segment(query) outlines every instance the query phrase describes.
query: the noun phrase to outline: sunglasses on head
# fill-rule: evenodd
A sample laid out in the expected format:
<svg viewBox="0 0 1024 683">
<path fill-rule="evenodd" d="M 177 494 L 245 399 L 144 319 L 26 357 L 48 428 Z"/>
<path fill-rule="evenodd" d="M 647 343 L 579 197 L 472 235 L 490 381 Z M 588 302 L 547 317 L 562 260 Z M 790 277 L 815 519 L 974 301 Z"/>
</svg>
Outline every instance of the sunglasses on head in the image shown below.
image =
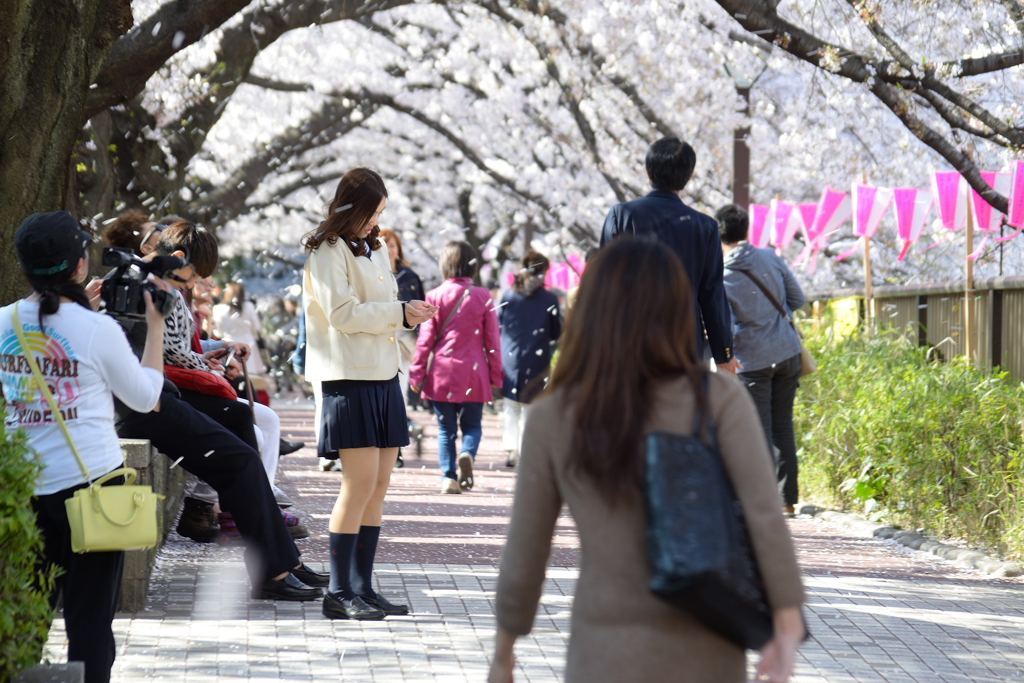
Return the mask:
<svg viewBox="0 0 1024 683">
<path fill-rule="evenodd" d="M 162 233 L 167 226 L 158 224 L 155 224 L 144 236 L 140 244 L 145 245 L 153 235 L 156 234 Z"/>
</svg>

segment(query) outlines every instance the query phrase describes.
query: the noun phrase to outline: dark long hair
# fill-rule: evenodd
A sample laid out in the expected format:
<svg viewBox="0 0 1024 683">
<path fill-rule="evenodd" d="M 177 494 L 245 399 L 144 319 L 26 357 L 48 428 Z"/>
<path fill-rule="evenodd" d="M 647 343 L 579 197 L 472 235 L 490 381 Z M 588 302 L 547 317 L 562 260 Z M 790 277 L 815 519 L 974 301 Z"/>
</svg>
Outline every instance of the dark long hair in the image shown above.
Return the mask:
<svg viewBox="0 0 1024 683">
<path fill-rule="evenodd" d="M 697 393 L 699 407 L 704 405 L 699 385 L 706 370 L 697 357 L 693 303 L 689 280 L 677 255 L 658 241 L 644 238 L 622 237 L 600 251 L 585 269 L 574 306 L 570 309 L 560 347 L 560 356 L 551 376 L 549 391 L 563 389 L 573 400 L 575 413 L 570 424 L 572 438 L 567 467 L 591 482 L 610 503 L 623 498 L 640 484 L 644 470 L 641 446 L 644 428 L 650 416 L 656 387 L 661 381 L 682 376 L 689 377 Z"/>
<path fill-rule="evenodd" d="M 227 286 L 224 299 L 229 305 L 232 311 L 240 315 L 243 311 L 245 300 L 245 290 L 243 285 L 236 282 L 232 282 Z"/>
<path fill-rule="evenodd" d="M 543 280 L 550 267 L 550 260 L 542 254 L 533 250 L 528 250 L 524 255 L 520 261 L 520 270 L 514 277 L 512 287 L 514 291 L 521 292 L 530 278 L 535 276 Z"/>
<path fill-rule="evenodd" d="M 41 295 L 38 320 L 40 329 L 45 335 L 45 330 L 43 326 L 43 316 L 55 314 L 59 309 L 61 296 L 67 298 L 91 311 L 92 308 L 83 286 L 72 279 L 77 268 L 77 261 L 74 266 L 50 275 L 35 275 L 23 271 L 24 276 L 32 288 Z"/>
<path fill-rule="evenodd" d="M 334 197 L 327 207 L 327 217 L 318 227 L 303 238 L 303 245 L 308 253 L 319 248 L 325 241 L 332 246 L 341 238 L 356 256 L 364 255 L 365 249 L 364 240 L 357 233 L 363 229 L 376 211 L 381 201 L 389 196 L 380 174 L 368 168 L 356 168 L 347 172 L 340 181 Z M 380 248 L 378 237 L 380 233 L 379 227 L 375 227 L 366 240 L 369 244 L 372 251 Z"/>
</svg>

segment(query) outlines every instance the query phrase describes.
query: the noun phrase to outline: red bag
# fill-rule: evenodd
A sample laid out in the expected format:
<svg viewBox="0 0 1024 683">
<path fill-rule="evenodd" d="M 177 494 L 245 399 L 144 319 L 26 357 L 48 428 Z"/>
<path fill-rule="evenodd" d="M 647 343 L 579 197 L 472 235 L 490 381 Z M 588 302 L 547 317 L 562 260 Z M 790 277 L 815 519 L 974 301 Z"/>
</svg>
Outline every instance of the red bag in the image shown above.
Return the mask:
<svg viewBox="0 0 1024 683">
<path fill-rule="evenodd" d="M 171 365 L 165 365 L 165 377 L 180 389 L 191 391 L 232 400 L 238 400 L 238 394 L 226 379 L 215 373 L 182 368 Z"/>
</svg>

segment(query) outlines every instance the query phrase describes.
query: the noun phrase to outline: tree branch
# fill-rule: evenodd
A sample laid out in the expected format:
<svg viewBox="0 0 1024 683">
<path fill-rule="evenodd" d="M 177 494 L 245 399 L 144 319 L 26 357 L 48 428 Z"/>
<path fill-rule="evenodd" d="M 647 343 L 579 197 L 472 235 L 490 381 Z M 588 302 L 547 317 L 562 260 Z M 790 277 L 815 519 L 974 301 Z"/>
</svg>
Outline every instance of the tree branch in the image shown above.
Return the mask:
<svg viewBox="0 0 1024 683">
<path fill-rule="evenodd" d="M 116 42 L 88 94 L 86 102 L 86 120 L 108 107 L 126 102 L 142 91 L 148 79 L 178 51 L 198 41 L 210 31 L 217 28 L 249 4 L 249 0 L 167 0 L 152 16 Z"/>
<path fill-rule="evenodd" d="M 261 149 L 243 164 L 223 183 L 193 200 L 189 206 L 190 212 L 209 226 L 221 225 L 244 212 L 246 201 L 256 190 L 264 177 L 274 171 L 283 170 L 289 162 L 308 150 L 332 142 L 358 127 L 377 110 L 375 106 L 366 107 L 361 118 L 355 121 L 352 115 L 357 109 L 364 108 L 358 100 L 350 106 L 340 106 L 332 100 L 327 102 L 300 125 L 287 130 Z"/>
<path fill-rule="evenodd" d="M 773 0 L 715 0 L 748 31 L 766 38 L 798 59 L 852 81 L 866 84 L 871 92 L 892 111 L 915 136 L 949 162 L 988 203 L 1005 214 L 1007 210 L 1007 198 L 996 192 L 985 183 L 974 163 L 948 140 L 912 113 L 909 104 L 901 98 L 898 91 L 887 80 L 899 81 L 900 77 L 889 75 L 884 64 L 875 64 L 850 50 L 826 42 L 781 18 L 776 13 Z M 822 62 L 823 55 L 830 54 L 845 54 L 837 69 L 826 69 Z"/>
<path fill-rule="evenodd" d="M 628 197 L 620 181 L 607 171 L 599 147 L 595 131 L 580 107 L 580 100 L 572 90 L 563 80 L 555 60 L 557 54 L 549 46 L 543 45 L 529 36 L 525 25 L 509 13 L 495 0 L 490 0 L 483 5 L 490 12 L 519 31 L 521 36 L 531 43 L 544 63 L 549 75 L 562 92 L 562 96 L 586 144 L 596 168 L 614 192 L 619 202 L 625 202 Z"/>
<path fill-rule="evenodd" d="M 910 73 L 911 79 L 919 82 L 921 87 L 931 90 L 956 106 L 970 113 L 991 129 L 1017 146 L 1024 145 L 1024 133 L 1016 131 L 980 106 L 935 77 L 933 67 L 924 68 L 922 77 L 916 75 L 923 70 L 918 68 L 914 60 L 879 24 L 876 17 L 866 11 L 862 11 L 861 16 L 867 28 L 878 41 L 894 58 L 901 67 Z M 847 0 L 850 5 L 857 9 L 862 0 Z M 932 98 L 924 98 L 931 103 Z"/>
</svg>

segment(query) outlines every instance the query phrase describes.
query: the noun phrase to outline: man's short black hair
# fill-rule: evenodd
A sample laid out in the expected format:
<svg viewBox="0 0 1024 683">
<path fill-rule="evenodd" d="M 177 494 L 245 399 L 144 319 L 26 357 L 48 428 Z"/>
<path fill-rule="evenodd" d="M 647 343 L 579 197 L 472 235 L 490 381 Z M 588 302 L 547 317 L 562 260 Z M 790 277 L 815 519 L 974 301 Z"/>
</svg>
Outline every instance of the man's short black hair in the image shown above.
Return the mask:
<svg viewBox="0 0 1024 683">
<path fill-rule="evenodd" d="M 749 225 L 749 218 L 747 212 L 737 204 L 727 204 L 716 211 L 715 218 L 718 222 L 721 241 L 725 244 L 733 244 L 748 239 Z"/>
<path fill-rule="evenodd" d="M 683 189 L 692 176 L 696 162 L 696 155 L 694 149 L 687 143 L 674 136 L 670 136 L 661 139 L 652 144 L 648 150 L 645 162 L 652 186 L 657 190 L 677 192 Z"/>
</svg>

